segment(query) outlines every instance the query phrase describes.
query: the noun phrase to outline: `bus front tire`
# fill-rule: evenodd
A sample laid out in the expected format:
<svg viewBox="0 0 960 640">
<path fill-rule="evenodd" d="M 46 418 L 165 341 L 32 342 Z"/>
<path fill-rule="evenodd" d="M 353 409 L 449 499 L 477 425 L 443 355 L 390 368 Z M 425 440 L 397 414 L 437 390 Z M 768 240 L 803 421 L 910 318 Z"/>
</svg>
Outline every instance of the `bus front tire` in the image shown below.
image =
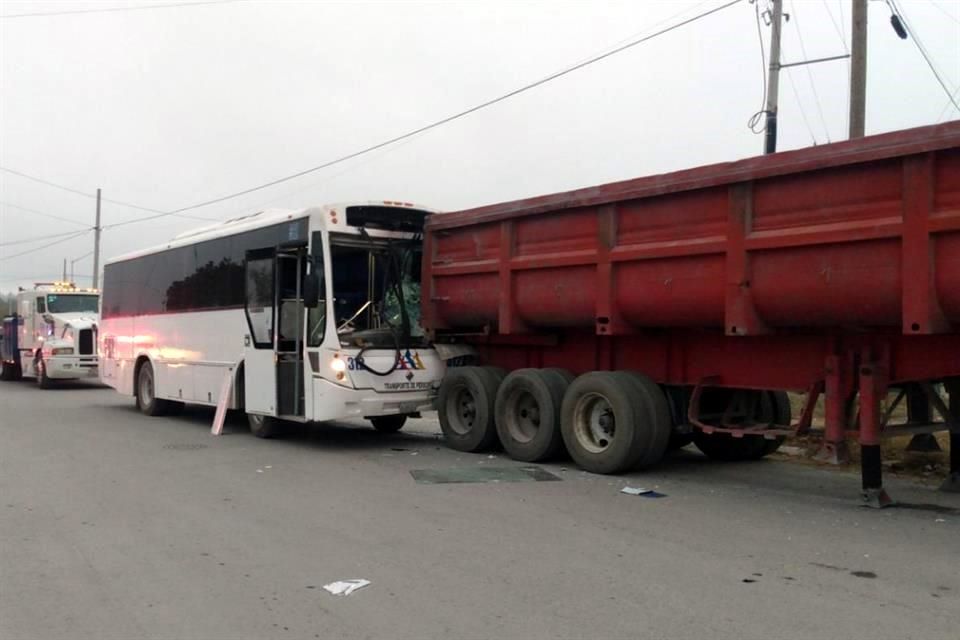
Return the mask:
<svg viewBox="0 0 960 640">
<path fill-rule="evenodd" d="M 379 416 L 368 418 L 375 430 L 382 433 L 395 433 L 404 427 L 408 415 L 402 414 L 389 415 Z"/>
<path fill-rule="evenodd" d="M 146 415 L 151 416 L 160 416 L 165 414 L 170 410 L 171 402 L 156 397 L 156 391 L 155 376 L 150 362 L 146 361 L 140 367 L 137 374 L 136 389 L 136 404 L 140 411 Z"/>
<path fill-rule="evenodd" d="M 284 426 L 282 421 L 274 417 L 248 413 L 247 415 L 250 431 L 255 437 L 267 439 L 276 438 L 285 434 Z"/>
</svg>

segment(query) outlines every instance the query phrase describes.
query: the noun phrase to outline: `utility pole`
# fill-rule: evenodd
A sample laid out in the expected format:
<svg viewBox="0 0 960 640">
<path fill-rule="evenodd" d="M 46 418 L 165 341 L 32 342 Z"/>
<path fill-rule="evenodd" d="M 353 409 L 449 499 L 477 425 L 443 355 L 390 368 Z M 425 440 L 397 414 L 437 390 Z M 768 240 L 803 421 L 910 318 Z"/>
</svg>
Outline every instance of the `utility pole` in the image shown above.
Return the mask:
<svg viewBox="0 0 960 640">
<path fill-rule="evenodd" d="M 66 282 L 67 280 L 67 260 L 65 257 L 63 260 L 63 265 L 62 280 L 60 281 Z"/>
<path fill-rule="evenodd" d="M 769 154 L 776 152 L 777 136 L 777 121 L 779 78 L 780 68 L 781 30 L 783 13 L 782 0 L 772 0 L 771 34 L 770 57 L 768 76 L 767 90 L 765 140 L 764 153 Z"/>
<path fill-rule="evenodd" d="M 865 121 L 867 34 L 867 0 L 852 0 L 851 45 L 850 93 L 849 116 L 849 139 L 864 137 Z"/>
<path fill-rule="evenodd" d="M 94 243 L 93 270 L 92 286 L 95 290 L 99 288 L 100 245 L 101 227 L 101 189 L 98 187 L 96 199 L 96 215 L 94 231 L 95 231 Z"/>
</svg>

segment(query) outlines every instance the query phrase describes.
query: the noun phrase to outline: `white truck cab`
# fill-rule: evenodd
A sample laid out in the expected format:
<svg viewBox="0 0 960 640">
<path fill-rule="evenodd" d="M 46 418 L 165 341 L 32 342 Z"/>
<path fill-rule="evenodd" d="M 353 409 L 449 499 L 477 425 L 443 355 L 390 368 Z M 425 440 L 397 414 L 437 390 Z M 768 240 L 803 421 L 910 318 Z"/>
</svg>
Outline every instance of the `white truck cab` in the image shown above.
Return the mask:
<svg viewBox="0 0 960 640">
<path fill-rule="evenodd" d="M 20 290 L 17 295 L 16 312 L 3 320 L 3 339 L 0 343 L 0 377 L 5 380 L 16 380 L 23 376 L 34 377 L 41 388 L 49 388 L 53 380 L 82 379 L 97 379 L 98 375 L 97 339 L 99 292 L 93 289 L 80 289 L 70 282 L 36 283 L 32 290 Z"/>
</svg>

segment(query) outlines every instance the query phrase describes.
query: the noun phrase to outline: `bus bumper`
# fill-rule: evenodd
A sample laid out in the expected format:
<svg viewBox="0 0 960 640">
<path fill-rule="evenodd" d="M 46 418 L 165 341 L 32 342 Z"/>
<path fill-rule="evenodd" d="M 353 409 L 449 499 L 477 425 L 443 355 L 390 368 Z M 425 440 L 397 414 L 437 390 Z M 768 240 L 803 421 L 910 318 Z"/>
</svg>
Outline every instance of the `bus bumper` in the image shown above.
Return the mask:
<svg viewBox="0 0 960 640">
<path fill-rule="evenodd" d="M 399 414 L 409 414 L 433 409 L 437 393 L 437 388 L 403 392 L 378 392 L 371 389 L 352 389 L 340 386 L 316 376 L 313 380 L 313 410 L 310 419 L 317 421 L 370 417 Z"/>
</svg>

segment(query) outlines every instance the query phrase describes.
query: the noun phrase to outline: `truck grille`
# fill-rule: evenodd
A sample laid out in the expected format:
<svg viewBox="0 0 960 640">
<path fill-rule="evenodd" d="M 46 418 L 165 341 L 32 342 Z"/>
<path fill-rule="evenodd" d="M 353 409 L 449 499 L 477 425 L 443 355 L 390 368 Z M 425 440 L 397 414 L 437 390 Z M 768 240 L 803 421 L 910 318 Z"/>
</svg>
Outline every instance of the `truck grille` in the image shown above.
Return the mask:
<svg viewBox="0 0 960 640">
<path fill-rule="evenodd" d="M 93 354 L 93 331 L 90 329 L 84 329 L 79 331 L 79 354 Z"/>
</svg>

